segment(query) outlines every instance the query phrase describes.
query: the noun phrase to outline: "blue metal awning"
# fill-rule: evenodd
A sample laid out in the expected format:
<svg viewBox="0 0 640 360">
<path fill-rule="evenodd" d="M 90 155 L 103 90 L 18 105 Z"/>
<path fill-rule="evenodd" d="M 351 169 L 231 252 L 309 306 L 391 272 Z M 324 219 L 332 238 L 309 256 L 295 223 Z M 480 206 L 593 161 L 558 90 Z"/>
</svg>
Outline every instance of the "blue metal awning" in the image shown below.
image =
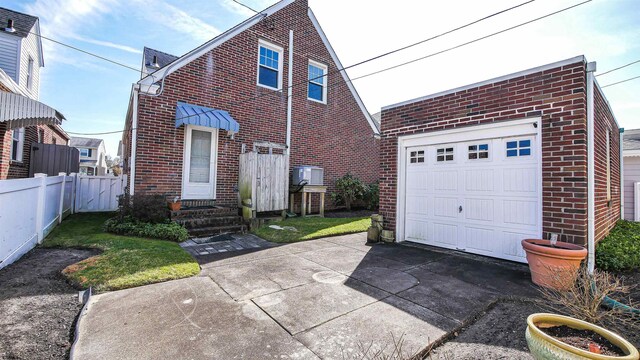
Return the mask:
<svg viewBox="0 0 640 360">
<path fill-rule="evenodd" d="M 175 124 L 176 128 L 182 125 L 195 125 L 221 129 L 225 130 L 232 134 L 239 132 L 239 124 L 228 112 L 200 106 L 189 104 L 182 102 L 178 102 L 176 108 L 176 120 Z"/>
</svg>

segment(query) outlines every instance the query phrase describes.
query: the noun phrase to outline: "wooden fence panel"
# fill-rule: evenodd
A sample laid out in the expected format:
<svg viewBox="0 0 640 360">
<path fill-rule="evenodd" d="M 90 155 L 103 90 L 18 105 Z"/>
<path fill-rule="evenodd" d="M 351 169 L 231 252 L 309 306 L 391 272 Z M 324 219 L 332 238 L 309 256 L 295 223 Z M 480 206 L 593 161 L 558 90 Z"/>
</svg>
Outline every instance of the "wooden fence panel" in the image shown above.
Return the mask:
<svg viewBox="0 0 640 360">
<path fill-rule="evenodd" d="M 79 153 L 78 149 L 64 145 L 47 144 L 39 143 L 32 143 L 30 153 L 29 177 L 33 177 L 37 173 L 43 173 L 49 176 L 56 176 L 62 172 L 69 174 L 79 172 Z"/>
</svg>

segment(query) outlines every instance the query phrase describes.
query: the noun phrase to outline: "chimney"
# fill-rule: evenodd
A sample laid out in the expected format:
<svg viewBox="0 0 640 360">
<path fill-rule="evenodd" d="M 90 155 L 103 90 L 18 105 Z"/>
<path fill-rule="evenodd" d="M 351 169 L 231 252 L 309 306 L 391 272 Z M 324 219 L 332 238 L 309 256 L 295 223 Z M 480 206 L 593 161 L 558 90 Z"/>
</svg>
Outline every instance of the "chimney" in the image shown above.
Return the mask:
<svg viewBox="0 0 640 360">
<path fill-rule="evenodd" d="M 11 19 L 9 19 L 7 23 L 7 27 L 3 30 L 10 33 L 14 33 L 16 31 L 14 27 L 13 28 L 14 21 Z"/>
<path fill-rule="evenodd" d="M 152 61 L 149 66 L 156 69 L 160 68 L 160 65 L 158 63 L 157 55 L 154 55 Z"/>
</svg>

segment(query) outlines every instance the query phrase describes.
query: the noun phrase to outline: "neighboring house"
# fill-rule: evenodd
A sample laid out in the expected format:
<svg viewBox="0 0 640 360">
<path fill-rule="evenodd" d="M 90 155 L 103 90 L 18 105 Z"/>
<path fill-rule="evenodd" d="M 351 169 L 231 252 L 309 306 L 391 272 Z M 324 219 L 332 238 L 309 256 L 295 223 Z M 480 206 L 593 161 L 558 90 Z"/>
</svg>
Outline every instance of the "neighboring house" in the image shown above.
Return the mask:
<svg viewBox="0 0 640 360">
<path fill-rule="evenodd" d="M 60 127 L 64 116 L 54 109 L 38 102 L 40 82 L 40 68 L 44 66 L 42 45 L 39 37 L 33 34 L 40 34 L 38 18 L 0 7 L 0 179 L 21 178 L 29 176 L 30 156 L 31 143 L 41 143 L 67 145 L 69 137 Z"/>
<path fill-rule="evenodd" d="M 130 192 L 137 194 L 162 194 L 170 198 L 214 200 L 217 205 L 236 207 L 238 202 L 239 155 L 244 144 L 250 150 L 255 142 L 290 144 L 290 167 L 298 165 L 312 165 L 324 168 L 324 182 L 332 192 L 337 178 L 350 173 L 369 183 L 377 181 L 379 170 L 379 145 L 378 130 L 349 79 L 325 35 L 305 0 L 283 0 L 179 58 L 145 47 L 142 70 L 143 78 L 134 85 L 123 137 L 125 173 L 130 173 Z"/>
<path fill-rule="evenodd" d="M 108 170 L 106 162 L 106 152 L 104 142 L 102 139 L 75 137 L 71 137 L 70 146 L 77 148 L 80 154 L 80 174 L 95 176 L 102 176 L 107 174 Z"/>
<path fill-rule="evenodd" d="M 625 130 L 623 134 L 623 178 L 624 200 L 624 219 L 634 221 L 640 221 L 640 129 L 634 129 L 632 130 Z"/>
<path fill-rule="evenodd" d="M 550 238 L 551 234 L 559 234 L 559 240 L 582 244 L 592 243 L 604 237 L 620 217 L 621 212 L 619 127 L 605 98 L 593 75 L 595 63 L 589 63 L 582 56 L 385 107 L 382 112 L 380 208 L 387 229 L 395 230 L 397 241 L 409 241 L 516 261 L 526 262 L 520 241 L 527 238 Z M 594 144 L 594 156 L 589 156 L 588 143 Z M 594 171 L 593 183 L 590 187 L 589 168 Z"/>
</svg>

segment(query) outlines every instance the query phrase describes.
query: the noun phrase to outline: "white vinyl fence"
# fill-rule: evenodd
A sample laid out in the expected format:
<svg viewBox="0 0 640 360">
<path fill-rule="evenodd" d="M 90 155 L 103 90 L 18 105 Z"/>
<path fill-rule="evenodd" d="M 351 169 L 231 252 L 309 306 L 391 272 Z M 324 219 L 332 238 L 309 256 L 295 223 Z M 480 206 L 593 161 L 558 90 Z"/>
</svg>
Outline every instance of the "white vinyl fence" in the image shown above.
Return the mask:
<svg viewBox="0 0 640 360">
<path fill-rule="evenodd" d="M 640 182 L 636 182 L 633 184 L 634 192 L 634 221 L 640 221 Z"/>
<path fill-rule="evenodd" d="M 43 174 L 35 174 L 34 178 L 7 180 L 0 180 L 0 269 L 10 264 L 44 240 L 51 230 L 67 216 L 75 212 L 96 211 L 117 211 L 117 197 L 123 193 L 126 177 L 98 177 L 82 176 L 74 174 L 68 175 L 62 173 L 58 176 L 48 177 Z"/>
</svg>

